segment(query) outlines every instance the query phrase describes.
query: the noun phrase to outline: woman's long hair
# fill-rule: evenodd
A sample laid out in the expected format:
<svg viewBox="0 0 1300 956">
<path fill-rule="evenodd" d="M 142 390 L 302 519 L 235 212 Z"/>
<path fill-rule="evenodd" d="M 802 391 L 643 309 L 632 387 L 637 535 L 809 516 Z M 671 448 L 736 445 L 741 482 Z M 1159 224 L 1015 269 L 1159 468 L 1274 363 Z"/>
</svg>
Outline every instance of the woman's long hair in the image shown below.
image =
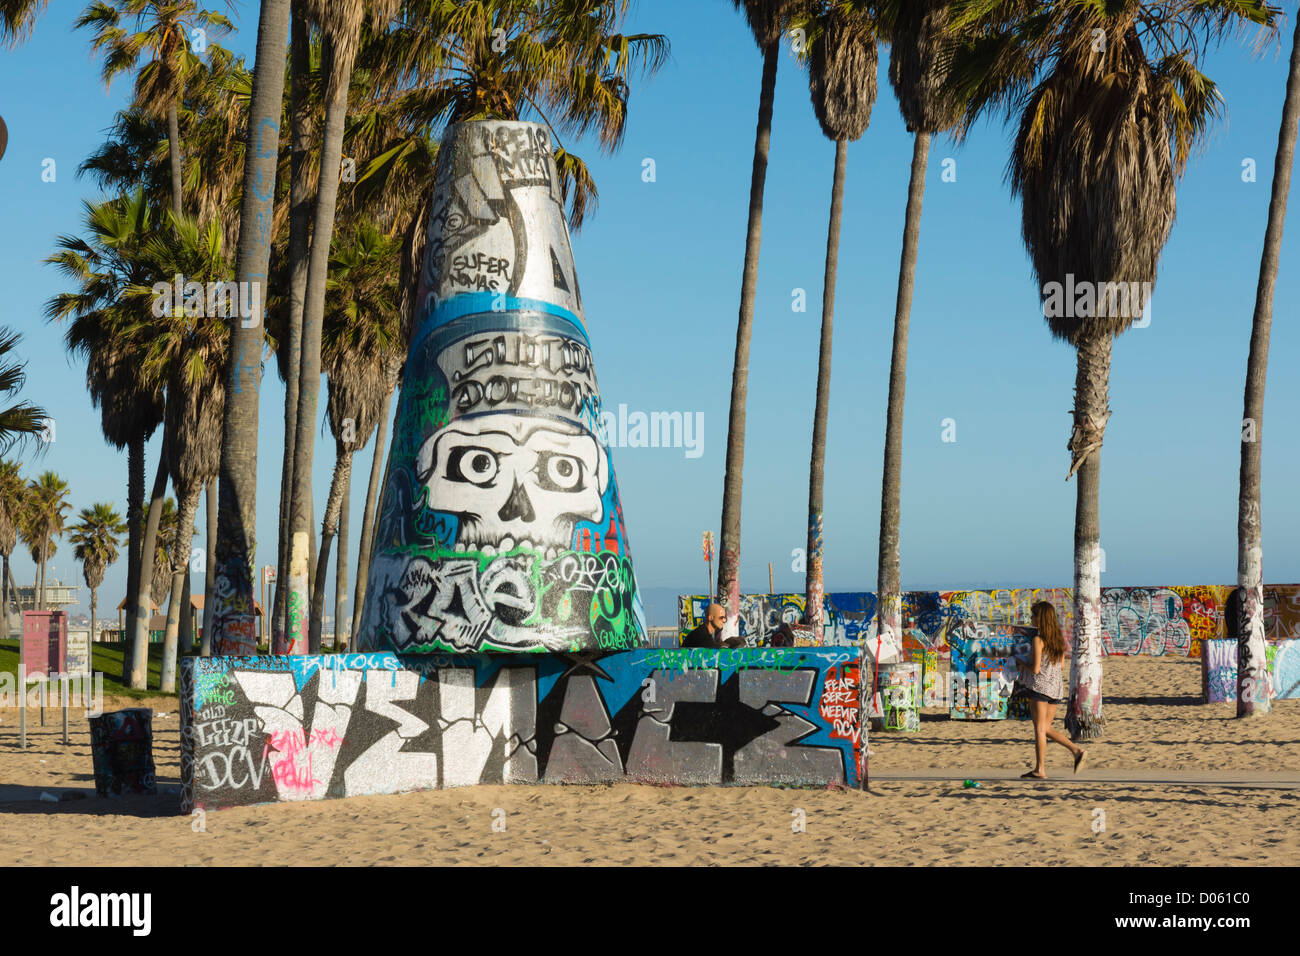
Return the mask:
<svg viewBox="0 0 1300 956">
<path fill-rule="evenodd" d="M 1031 609 L 1033 625 L 1038 631 L 1038 636 L 1043 640 L 1046 658 L 1053 663 L 1059 663 L 1064 659 L 1066 647 L 1054 606 L 1050 602 L 1042 601 L 1033 605 Z"/>
</svg>

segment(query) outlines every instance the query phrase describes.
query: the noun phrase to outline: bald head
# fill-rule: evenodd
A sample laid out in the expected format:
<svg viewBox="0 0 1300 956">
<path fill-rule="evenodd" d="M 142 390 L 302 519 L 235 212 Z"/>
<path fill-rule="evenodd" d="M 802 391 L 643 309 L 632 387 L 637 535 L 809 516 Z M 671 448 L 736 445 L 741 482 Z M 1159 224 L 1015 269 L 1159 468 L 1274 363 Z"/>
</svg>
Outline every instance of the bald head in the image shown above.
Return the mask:
<svg viewBox="0 0 1300 956">
<path fill-rule="evenodd" d="M 706 610 L 705 619 L 711 632 L 722 630 L 725 625 L 726 617 L 724 608 L 720 604 L 711 603 Z"/>
</svg>

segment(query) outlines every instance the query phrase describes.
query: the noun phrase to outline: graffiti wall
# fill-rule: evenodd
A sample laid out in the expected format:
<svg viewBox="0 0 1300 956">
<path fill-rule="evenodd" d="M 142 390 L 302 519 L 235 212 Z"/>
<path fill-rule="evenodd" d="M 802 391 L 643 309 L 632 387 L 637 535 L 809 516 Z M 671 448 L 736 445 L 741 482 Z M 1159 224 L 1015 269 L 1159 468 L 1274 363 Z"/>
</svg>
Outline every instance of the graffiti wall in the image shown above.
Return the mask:
<svg viewBox="0 0 1300 956">
<path fill-rule="evenodd" d="M 1237 701 L 1237 680 L 1238 646 L 1235 640 L 1215 639 L 1205 643 L 1205 655 L 1202 672 L 1204 697 L 1210 703 L 1233 702 Z M 1300 699 L 1300 640 L 1288 639 L 1266 646 L 1268 686 L 1269 699 Z"/>
<path fill-rule="evenodd" d="M 1287 640 L 1277 643 L 1272 669 L 1274 695 L 1278 699 L 1300 699 L 1300 640 Z"/>
<path fill-rule="evenodd" d="M 1108 655 L 1167 655 L 1201 657 L 1202 642 L 1226 637 L 1225 610 L 1232 586 L 1186 586 L 1182 587 L 1116 587 L 1102 589 L 1102 641 Z M 1045 600 L 1055 605 L 1069 647 L 1073 631 L 1072 590 L 1067 588 L 910 592 L 904 593 L 904 655 L 934 651 L 942 658 L 949 658 L 951 631 L 961 621 L 974 620 L 1030 625 L 1032 604 Z M 871 591 L 824 594 L 825 644 L 870 644 L 876 633 L 876 597 Z M 750 646 L 763 646 L 782 621 L 795 622 L 803 617 L 804 596 L 793 594 L 754 594 L 741 597 L 740 632 Z M 1300 639 L 1300 585 L 1265 585 L 1265 628 L 1269 641 Z M 679 597 L 679 632 L 684 635 L 701 622 L 708 597 L 696 595 Z"/>
<path fill-rule="evenodd" d="M 547 127 L 532 123 L 485 121 L 453 125 L 442 142 L 418 298 L 421 318 L 409 352 L 381 505 L 358 648 L 410 653 L 624 649 L 644 646 L 646 633 L 600 401 L 551 140 Z"/>
<path fill-rule="evenodd" d="M 859 656 L 846 648 L 727 650 L 643 649 L 587 660 L 567 655 L 394 655 L 389 653 L 190 659 L 182 660 L 182 797 L 185 810 L 274 801 L 308 800 L 487 783 L 593 783 L 624 780 L 676 784 L 775 783 L 857 786 L 860 745 L 857 704 Z"/>
<path fill-rule="evenodd" d="M 1030 653 L 1034 629 L 1023 625 L 967 620 L 959 623 L 950 635 L 951 658 L 949 715 L 953 719 L 1004 719 L 1008 714 L 1008 701 L 1018 675 L 1017 660 L 1027 660 Z"/>
</svg>

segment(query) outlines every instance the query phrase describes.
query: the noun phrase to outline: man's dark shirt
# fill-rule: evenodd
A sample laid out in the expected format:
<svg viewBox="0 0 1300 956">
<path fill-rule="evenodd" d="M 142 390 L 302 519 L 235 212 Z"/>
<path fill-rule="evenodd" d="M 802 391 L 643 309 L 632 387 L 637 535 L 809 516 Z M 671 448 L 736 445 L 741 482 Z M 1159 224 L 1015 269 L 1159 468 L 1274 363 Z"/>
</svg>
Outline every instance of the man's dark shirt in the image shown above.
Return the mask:
<svg viewBox="0 0 1300 956">
<path fill-rule="evenodd" d="M 690 632 L 685 639 L 682 646 L 686 648 L 717 648 L 721 647 L 720 632 L 710 633 L 707 621 Z"/>
</svg>

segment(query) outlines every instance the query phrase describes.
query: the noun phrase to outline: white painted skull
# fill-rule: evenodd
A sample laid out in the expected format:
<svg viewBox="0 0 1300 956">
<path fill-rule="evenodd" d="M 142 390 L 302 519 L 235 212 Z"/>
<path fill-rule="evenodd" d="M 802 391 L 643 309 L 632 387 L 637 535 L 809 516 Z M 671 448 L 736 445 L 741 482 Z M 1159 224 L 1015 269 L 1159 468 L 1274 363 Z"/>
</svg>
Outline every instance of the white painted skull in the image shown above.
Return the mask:
<svg viewBox="0 0 1300 956">
<path fill-rule="evenodd" d="M 456 550 L 474 550 L 493 555 L 519 546 L 545 551 L 546 558 L 572 546 L 574 523 L 579 520 L 602 522 L 604 515 L 602 497 L 608 482 L 607 456 L 602 446 L 586 431 L 554 420 L 499 413 L 457 420 L 430 436 L 417 455 L 417 477 L 428 489 L 429 507 L 458 515 Z"/>
</svg>

